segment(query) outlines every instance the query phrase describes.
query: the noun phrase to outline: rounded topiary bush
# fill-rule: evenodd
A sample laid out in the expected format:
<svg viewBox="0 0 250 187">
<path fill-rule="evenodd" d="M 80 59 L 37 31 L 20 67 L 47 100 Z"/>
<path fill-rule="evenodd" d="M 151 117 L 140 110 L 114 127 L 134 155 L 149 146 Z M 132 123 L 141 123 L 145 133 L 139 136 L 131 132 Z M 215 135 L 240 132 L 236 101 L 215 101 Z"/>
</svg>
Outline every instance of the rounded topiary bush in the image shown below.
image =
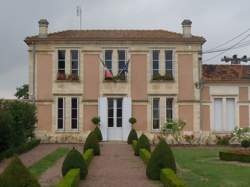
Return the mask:
<svg viewBox="0 0 250 187">
<path fill-rule="evenodd" d="M 99 127 L 97 126 L 94 130 L 93 132 L 95 133 L 98 140 L 98 141 L 102 141 L 103 137 L 102 138 L 102 134 Z"/>
<path fill-rule="evenodd" d="M 148 138 L 143 133 L 138 140 L 135 151 L 135 155 L 138 156 L 139 154 L 140 149 L 144 149 L 143 148 L 149 151 L 150 153 L 150 142 Z"/>
<path fill-rule="evenodd" d="M 94 155 L 100 155 L 100 147 L 99 142 L 95 133 L 93 132 L 91 132 L 88 136 L 85 142 L 84 147 L 84 152 L 88 149 L 93 149 L 94 153 Z"/>
<path fill-rule="evenodd" d="M 0 179 L 1 181 L 0 186 L 7 187 L 40 187 L 40 185 L 37 180 L 29 171 L 23 164 L 18 157 L 15 156 L 2 174 Z"/>
<path fill-rule="evenodd" d="M 133 140 L 138 140 L 138 136 L 136 130 L 135 129 L 131 129 L 131 130 L 128 137 L 127 142 L 128 144 L 132 144 Z"/>
<path fill-rule="evenodd" d="M 149 179 L 158 180 L 160 179 L 160 175 L 161 169 L 165 168 L 169 168 L 173 170 L 176 174 L 176 165 L 174 156 L 171 149 L 167 143 L 166 144 L 165 140 L 160 140 L 159 144 L 157 145 L 155 149 L 152 153 L 149 161 L 147 166 L 146 173 Z"/>
<path fill-rule="evenodd" d="M 63 163 L 62 170 L 62 175 L 65 176 L 70 169 L 79 168 L 80 170 L 80 178 L 83 179 L 85 178 L 88 172 L 87 165 L 80 152 L 73 148 L 67 155 Z"/>
<path fill-rule="evenodd" d="M 241 146 L 245 148 L 246 148 L 250 147 L 250 140 L 242 140 L 241 142 Z"/>
</svg>

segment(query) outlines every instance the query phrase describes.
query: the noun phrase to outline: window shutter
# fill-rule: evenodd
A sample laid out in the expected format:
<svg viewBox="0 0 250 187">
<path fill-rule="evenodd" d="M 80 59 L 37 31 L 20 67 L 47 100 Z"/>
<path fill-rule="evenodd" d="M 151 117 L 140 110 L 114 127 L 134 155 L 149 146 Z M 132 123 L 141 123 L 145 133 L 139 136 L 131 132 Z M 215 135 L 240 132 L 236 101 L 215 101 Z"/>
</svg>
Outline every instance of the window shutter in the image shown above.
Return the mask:
<svg viewBox="0 0 250 187">
<path fill-rule="evenodd" d="M 98 103 L 98 112 L 100 119 L 100 128 L 103 138 L 104 141 L 108 140 L 107 139 L 107 98 L 105 97 L 100 97 Z"/>
<path fill-rule="evenodd" d="M 131 129 L 131 126 L 129 122 L 129 118 L 131 117 L 131 111 L 132 113 L 131 109 L 132 105 L 131 107 L 131 97 L 124 97 L 123 100 L 123 113 L 122 111 L 123 119 L 123 123 L 122 121 L 123 125 L 123 141 L 127 141 L 127 138 L 129 133 Z"/>
</svg>

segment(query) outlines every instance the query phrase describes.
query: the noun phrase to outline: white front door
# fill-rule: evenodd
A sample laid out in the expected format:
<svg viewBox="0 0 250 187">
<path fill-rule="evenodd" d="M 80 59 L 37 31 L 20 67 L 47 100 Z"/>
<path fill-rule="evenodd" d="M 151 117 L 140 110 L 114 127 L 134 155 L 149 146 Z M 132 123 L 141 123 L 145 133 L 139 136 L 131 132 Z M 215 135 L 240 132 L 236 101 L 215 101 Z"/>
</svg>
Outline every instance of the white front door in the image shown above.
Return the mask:
<svg viewBox="0 0 250 187">
<path fill-rule="evenodd" d="M 107 134 L 107 139 L 110 140 L 122 140 L 123 131 L 122 133 L 123 127 L 123 98 L 109 98 L 107 99 L 108 103 L 108 122 L 107 127 L 108 125 Z"/>
</svg>

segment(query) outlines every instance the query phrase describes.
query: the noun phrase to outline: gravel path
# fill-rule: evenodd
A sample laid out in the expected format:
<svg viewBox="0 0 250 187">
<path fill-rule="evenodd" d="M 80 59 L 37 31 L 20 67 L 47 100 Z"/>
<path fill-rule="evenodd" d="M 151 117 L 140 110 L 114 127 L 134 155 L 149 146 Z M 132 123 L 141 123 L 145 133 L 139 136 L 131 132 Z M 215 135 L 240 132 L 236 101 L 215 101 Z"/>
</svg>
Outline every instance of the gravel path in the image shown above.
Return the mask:
<svg viewBox="0 0 250 187">
<path fill-rule="evenodd" d="M 96 156 L 93 160 L 90 165 L 89 172 L 86 179 L 82 181 L 79 186 L 82 187 L 151 187 L 162 186 L 160 182 L 148 180 L 146 176 L 146 169 L 144 164 L 139 157 L 134 156 L 132 149 L 132 147 L 124 143 L 110 142 L 106 143 L 101 143 L 101 156 Z"/>
</svg>

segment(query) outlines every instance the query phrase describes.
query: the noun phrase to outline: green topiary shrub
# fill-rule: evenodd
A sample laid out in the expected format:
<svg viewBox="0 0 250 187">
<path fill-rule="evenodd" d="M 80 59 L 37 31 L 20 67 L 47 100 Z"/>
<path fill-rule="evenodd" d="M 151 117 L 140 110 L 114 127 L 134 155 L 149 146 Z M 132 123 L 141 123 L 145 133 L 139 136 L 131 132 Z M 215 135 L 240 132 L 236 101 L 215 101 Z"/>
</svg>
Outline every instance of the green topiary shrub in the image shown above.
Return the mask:
<svg viewBox="0 0 250 187">
<path fill-rule="evenodd" d="M 219 154 L 220 160 L 229 161 L 237 161 L 241 162 L 250 163 L 250 154 L 242 152 L 243 153 L 239 152 L 230 152 L 223 151 L 219 152 Z"/>
<path fill-rule="evenodd" d="M 93 132 L 91 132 L 88 136 L 85 142 L 84 147 L 84 152 L 88 150 L 89 149 L 93 149 L 94 153 L 94 155 L 100 155 L 100 147 L 99 142 L 97 138 L 95 133 Z"/>
<path fill-rule="evenodd" d="M 132 143 L 132 147 L 134 152 L 135 152 L 137 145 L 137 140 L 133 140 Z"/>
<path fill-rule="evenodd" d="M 148 150 L 144 149 L 140 149 L 139 153 L 140 157 L 144 162 L 146 165 L 147 165 L 151 156 L 151 154 Z"/>
<path fill-rule="evenodd" d="M 160 179 L 160 175 L 161 169 L 165 168 L 169 168 L 173 170 L 176 174 L 176 165 L 175 161 L 174 156 L 171 149 L 167 143 L 162 139 L 156 147 L 155 149 L 152 153 L 147 166 L 146 173 L 149 179 L 158 180 Z"/>
<path fill-rule="evenodd" d="M 72 169 L 70 170 L 69 170 L 65 176 L 58 184 L 58 185 L 55 186 L 57 187 L 78 187 L 78 186 L 80 179 L 80 169 Z"/>
<path fill-rule="evenodd" d="M 99 125 L 100 121 L 100 117 L 93 117 L 91 121 L 92 121 L 93 124 L 98 125 Z"/>
<path fill-rule="evenodd" d="M 160 179 L 161 181 L 164 185 L 164 187 L 185 187 L 185 185 L 183 181 L 170 169 L 169 168 L 165 168 L 161 170 Z"/>
<path fill-rule="evenodd" d="M 1 177 L 1 182 L 0 186 L 7 187 L 40 187 L 40 185 L 37 180 L 29 171 L 23 164 L 18 157 L 15 156 L 12 160 L 11 162 L 2 174 Z"/>
<path fill-rule="evenodd" d="M 149 151 L 149 152 L 151 151 L 150 147 L 150 143 L 148 138 L 143 133 L 138 140 L 138 141 L 135 151 L 135 155 L 138 156 L 139 156 L 139 150 L 141 149 L 145 149 Z"/>
<path fill-rule="evenodd" d="M 62 175 L 65 176 L 69 170 L 74 169 L 80 168 L 80 178 L 83 179 L 85 178 L 88 172 L 87 165 L 80 152 L 73 148 L 67 155 L 63 163 L 62 170 Z"/>
<path fill-rule="evenodd" d="M 127 142 L 128 144 L 132 144 L 133 140 L 138 140 L 138 136 L 136 130 L 135 129 L 131 129 L 131 130 L 128 137 Z"/>
<path fill-rule="evenodd" d="M 94 156 L 94 154 L 93 149 L 88 149 L 88 151 L 87 149 L 83 155 L 83 157 L 88 167 L 90 163 Z"/>
<path fill-rule="evenodd" d="M 241 141 L 241 146 L 245 148 L 246 148 L 250 147 L 250 140 L 245 140 L 247 139 Z"/>
<path fill-rule="evenodd" d="M 102 141 L 103 137 L 102 139 L 102 134 L 98 126 L 97 125 L 93 132 L 95 133 L 98 140 L 98 141 Z"/>
</svg>

